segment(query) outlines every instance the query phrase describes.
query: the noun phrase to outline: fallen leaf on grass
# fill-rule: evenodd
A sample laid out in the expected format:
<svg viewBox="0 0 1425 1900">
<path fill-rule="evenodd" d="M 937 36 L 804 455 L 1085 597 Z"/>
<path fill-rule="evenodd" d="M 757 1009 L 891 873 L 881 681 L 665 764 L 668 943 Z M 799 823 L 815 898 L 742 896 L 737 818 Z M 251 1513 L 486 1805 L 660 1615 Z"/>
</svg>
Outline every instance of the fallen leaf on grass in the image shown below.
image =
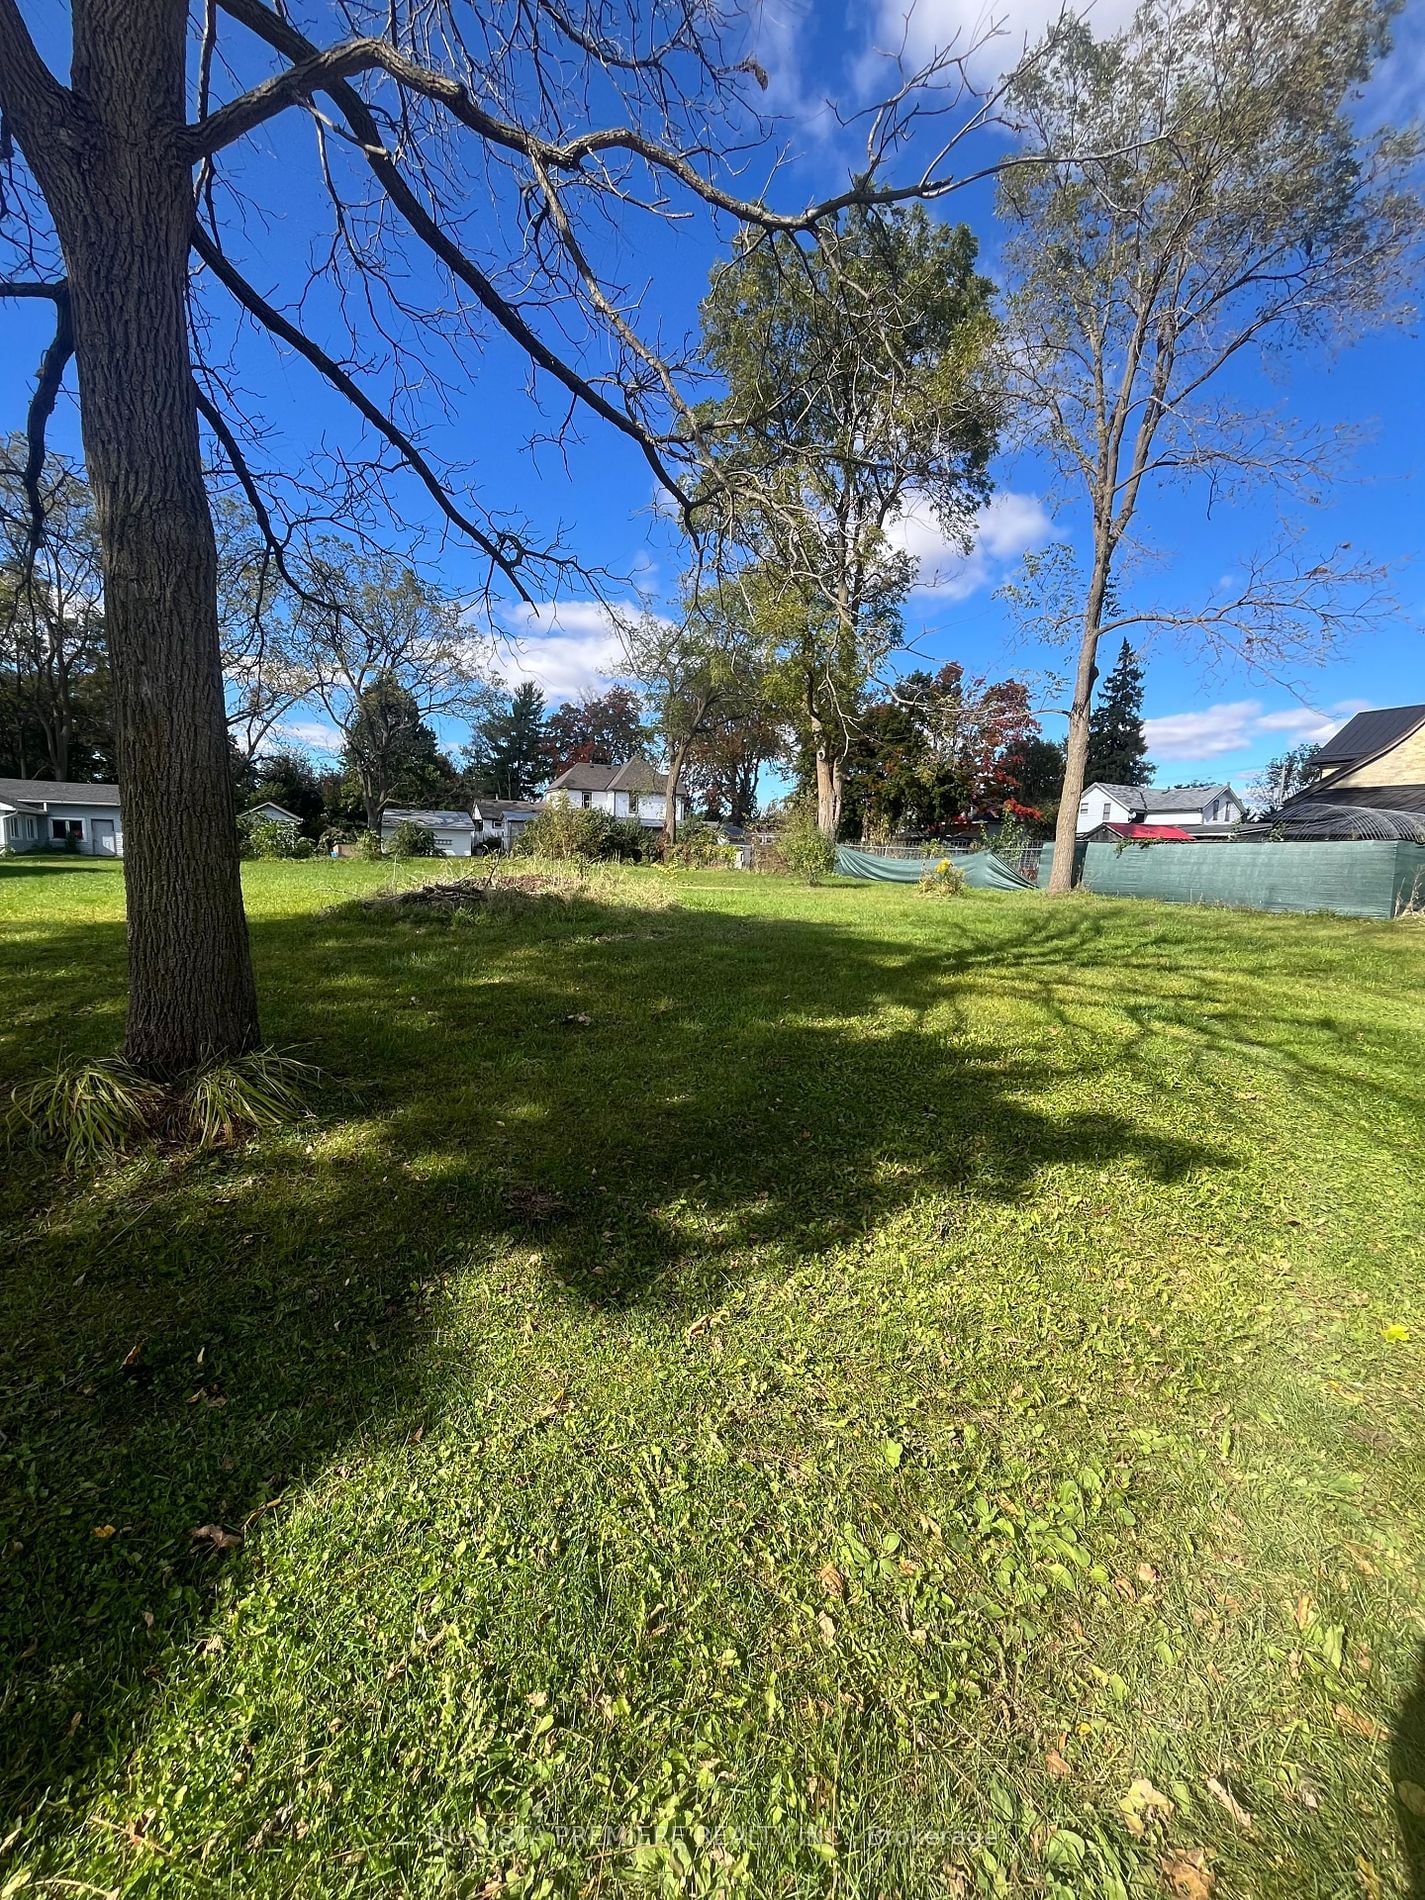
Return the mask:
<svg viewBox="0 0 1425 1900">
<path fill-rule="evenodd" d="M 1253 1817 L 1222 1782 L 1215 1778 L 1209 1778 L 1205 1783 L 1208 1793 L 1224 1807 L 1236 1823 L 1246 1831 L 1252 1831 Z"/>
<path fill-rule="evenodd" d="M 819 1613 L 816 1619 L 817 1625 L 824 1642 L 829 1645 L 836 1641 L 836 1624 L 829 1614 L 823 1611 Z"/>
<path fill-rule="evenodd" d="M 214 1550 L 223 1551 L 239 1546 L 243 1541 L 241 1533 L 229 1531 L 220 1525 L 211 1523 L 194 1528 L 191 1533 L 192 1540 L 206 1543 Z"/>
<path fill-rule="evenodd" d="M 1148 1780 L 1140 1777 L 1134 1780 L 1118 1805 L 1127 1829 L 1134 1838 L 1141 1839 L 1146 1833 L 1148 1825 L 1155 1819 L 1167 1819 L 1174 1810 L 1174 1804 Z"/>
<path fill-rule="evenodd" d="M 1052 1748 L 1046 1753 L 1045 1762 L 1048 1773 L 1055 1779 L 1063 1779 L 1069 1777 L 1073 1770 L 1057 1748 Z"/>
<path fill-rule="evenodd" d="M 1401 1780 L 1396 1785 L 1396 1792 L 1401 1805 L 1410 1813 L 1418 1818 L 1425 1819 L 1425 1787 L 1408 1780 Z"/>
<path fill-rule="evenodd" d="M 1214 1876 L 1211 1870 L 1209 1852 L 1203 1848 L 1175 1849 L 1160 1857 L 1160 1864 L 1166 1884 L 1177 1900 L 1208 1900 L 1214 1889 Z"/>
<path fill-rule="evenodd" d="M 846 1589 L 844 1576 L 834 1563 L 826 1562 L 817 1572 L 818 1579 L 827 1593 L 835 1598 L 844 1598 Z"/>
<path fill-rule="evenodd" d="M 590 1014 L 583 1012 L 573 1012 L 565 1016 L 564 1021 L 567 1025 L 586 1026 L 591 1025 L 592 1019 Z"/>
<path fill-rule="evenodd" d="M 117 1528 L 112 1524 L 103 1524 L 93 1528 L 92 1534 L 96 1539 L 105 1540 L 114 1537 Z"/>
</svg>

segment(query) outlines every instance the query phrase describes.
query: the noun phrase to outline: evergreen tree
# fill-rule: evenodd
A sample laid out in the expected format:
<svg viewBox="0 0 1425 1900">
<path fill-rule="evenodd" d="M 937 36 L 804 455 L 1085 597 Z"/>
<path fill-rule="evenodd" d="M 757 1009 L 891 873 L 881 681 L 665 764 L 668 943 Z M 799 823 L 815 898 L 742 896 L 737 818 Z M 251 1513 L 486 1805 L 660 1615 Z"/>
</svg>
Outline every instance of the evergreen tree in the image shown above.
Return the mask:
<svg viewBox="0 0 1425 1900">
<path fill-rule="evenodd" d="M 1134 651 L 1125 638 L 1115 666 L 1106 679 L 1090 716 L 1089 747 L 1084 783 L 1102 782 L 1113 784 L 1139 785 L 1151 782 L 1155 769 L 1149 761 L 1142 714 L 1144 687 L 1143 669 Z"/>
<path fill-rule="evenodd" d="M 368 827 L 378 830 L 386 807 L 408 801 L 421 806 L 438 806 L 459 794 L 454 769 L 440 751 L 436 735 L 422 718 L 416 697 L 388 670 L 359 695 L 343 754 L 344 769 L 360 786 Z"/>
<path fill-rule="evenodd" d="M 288 749 L 280 749 L 259 755 L 255 763 L 255 775 L 251 798 L 244 802 L 255 804 L 270 800 L 291 812 L 300 820 L 303 832 L 315 839 L 320 833 L 324 812 L 322 791 L 315 769 L 301 753 Z"/>
<path fill-rule="evenodd" d="M 471 792 L 504 799 L 522 800 L 531 799 L 549 778 L 549 738 L 544 694 L 533 683 L 525 682 L 482 724 L 466 754 L 466 781 Z"/>
</svg>

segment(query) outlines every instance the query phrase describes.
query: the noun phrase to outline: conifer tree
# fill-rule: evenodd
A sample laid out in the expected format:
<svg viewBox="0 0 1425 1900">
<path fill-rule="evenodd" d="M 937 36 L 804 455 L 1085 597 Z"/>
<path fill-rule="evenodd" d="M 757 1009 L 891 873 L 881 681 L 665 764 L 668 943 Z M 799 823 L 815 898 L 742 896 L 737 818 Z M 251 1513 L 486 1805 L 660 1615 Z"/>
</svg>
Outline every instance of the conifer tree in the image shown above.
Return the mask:
<svg viewBox="0 0 1425 1900">
<path fill-rule="evenodd" d="M 1089 750 L 1084 782 L 1135 785 L 1151 782 L 1155 769 L 1148 759 L 1143 717 L 1144 675 L 1138 656 L 1125 638 L 1115 666 L 1108 675 L 1090 716 Z"/>
<path fill-rule="evenodd" d="M 467 778 L 472 792 L 502 799 L 530 800 L 549 778 L 550 743 L 544 694 L 528 680 L 483 724 L 467 754 Z"/>
</svg>

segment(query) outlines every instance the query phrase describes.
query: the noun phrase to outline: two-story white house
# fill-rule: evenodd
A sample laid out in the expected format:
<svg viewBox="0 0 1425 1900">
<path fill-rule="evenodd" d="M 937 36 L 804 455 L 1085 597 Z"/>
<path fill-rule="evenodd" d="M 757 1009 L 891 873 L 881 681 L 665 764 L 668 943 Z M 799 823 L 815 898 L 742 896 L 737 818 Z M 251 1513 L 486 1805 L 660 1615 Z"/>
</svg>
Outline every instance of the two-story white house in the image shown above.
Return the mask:
<svg viewBox="0 0 1425 1900">
<path fill-rule="evenodd" d="M 123 835 L 118 786 L 113 785 L 4 778 L 0 780 L 0 852 L 68 851 L 98 857 L 122 857 Z"/>
<path fill-rule="evenodd" d="M 1107 825 L 1160 826 L 1188 830 L 1197 838 L 1224 837 L 1246 816 L 1245 804 L 1229 784 L 1201 785 L 1165 788 L 1096 782 L 1086 787 L 1079 807 L 1076 829 L 1080 837 Z"/>
<path fill-rule="evenodd" d="M 557 777 L 545 793 L 546 804 L 563 797 L 572 805 L 604 811 L 616 819 L 632 819 L 649 828 L 662 828 L 665 815 L 664 779 L 645 760 L 634 760 L 615 765 L 573 765 Z M 686 820 L 688 799 L 681 791 L 675 801 L 675 821 L 679 826 Z"/>
</svg>

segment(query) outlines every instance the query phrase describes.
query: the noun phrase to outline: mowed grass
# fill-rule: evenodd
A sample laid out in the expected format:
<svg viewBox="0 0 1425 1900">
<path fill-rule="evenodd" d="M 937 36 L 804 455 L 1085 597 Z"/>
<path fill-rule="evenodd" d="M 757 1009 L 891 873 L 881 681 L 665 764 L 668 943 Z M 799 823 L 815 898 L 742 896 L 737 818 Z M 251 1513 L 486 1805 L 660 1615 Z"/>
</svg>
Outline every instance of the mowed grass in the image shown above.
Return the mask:
<svg viewBox="0 0 1425 1900">
<path fill-rule="evenodd" d="M 322 1066 L 330 1081 L 311 1122 L 223 1154 L 147 1157 L 86 1179 L 25 1148 L 6 1156 L 1 1189 L 0 1894 L 574 1895 L 578 1894 L 1363 1896 L 1425 1892 L 1424 1330 L 1425 934 L 1418 926 L 985 895 L 938 903 L 903 888 L 633 872 L 423 925 L 338 907 L 397 876 L 389 867 L 322 863 L 246 867 L 267 1036 Z M 0 1082 L 115 1045 L 122 1029 L 122 886 L 114 867 L 24 860 L 0 867 Z"/>
</svg>

